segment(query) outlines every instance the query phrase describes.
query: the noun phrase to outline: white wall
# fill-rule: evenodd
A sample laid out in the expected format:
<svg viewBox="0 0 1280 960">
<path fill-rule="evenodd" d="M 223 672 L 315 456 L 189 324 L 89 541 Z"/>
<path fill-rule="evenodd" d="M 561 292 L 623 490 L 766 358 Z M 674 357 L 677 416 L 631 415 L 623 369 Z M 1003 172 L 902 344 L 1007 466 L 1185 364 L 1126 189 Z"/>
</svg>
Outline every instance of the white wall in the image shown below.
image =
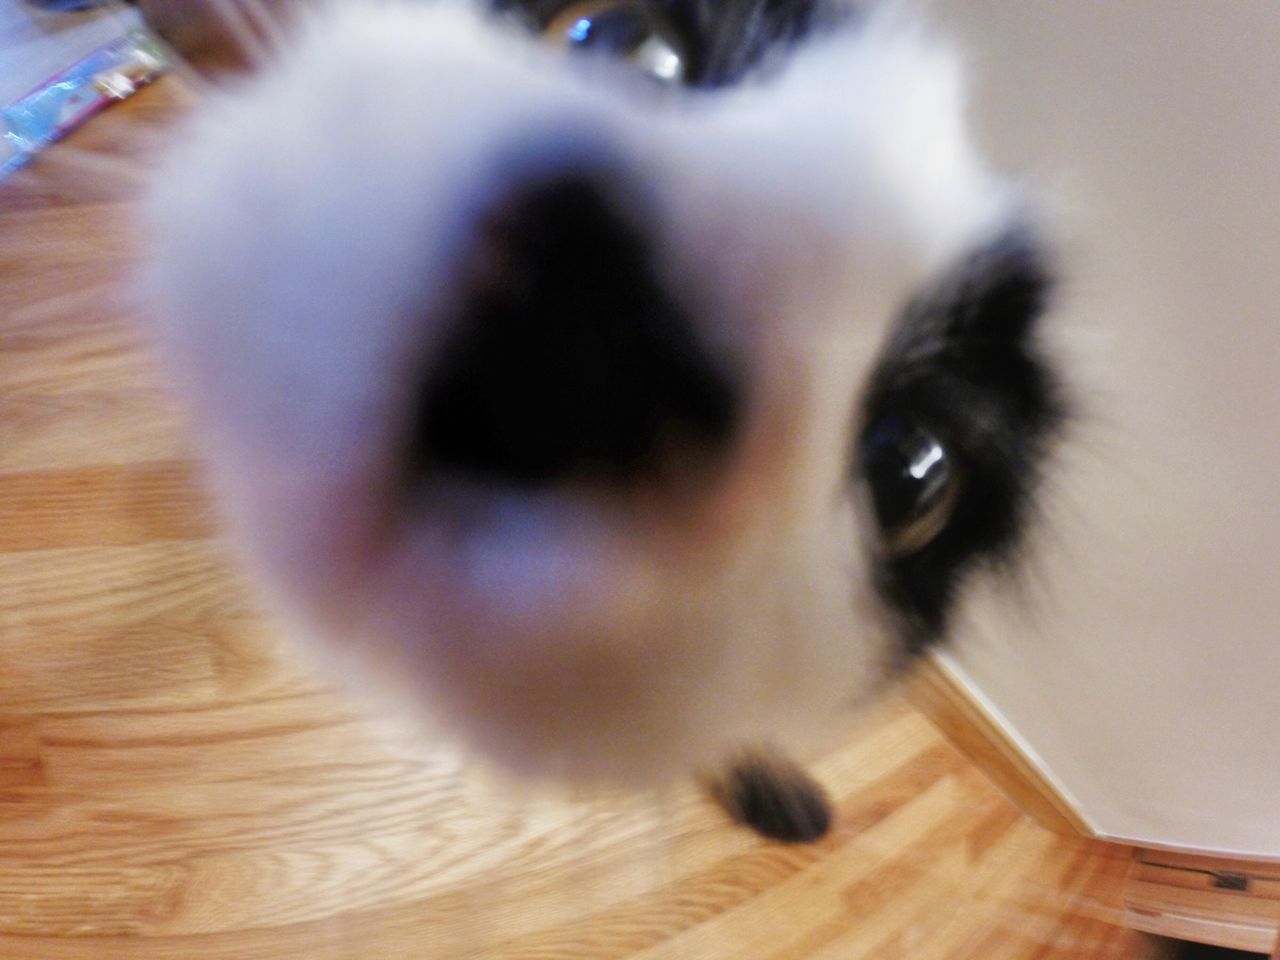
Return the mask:
<svg viewBox="0 0 1280 960">
<path fill-rule="evenodd" d="M 1057 475 L 1053 524 L 1028 587 L 1036 602 L 1013 614 L 979 598 L 969 611 L 972 629 L 954 651 L 957 663 L 1074 795 L 1086 816 L 1105 834 L 1280 858 L 1280 429 L 1280 5 L 1269 0 L 1061 0 L 941 0 L 935 13 L 972 53 L 973 112 L 993 156 L 1046 188 L 1063 236 L 1067 281 L 1054 332 L 1079 353 L 1089 409 L 1068 464 Z"/>
</svg>

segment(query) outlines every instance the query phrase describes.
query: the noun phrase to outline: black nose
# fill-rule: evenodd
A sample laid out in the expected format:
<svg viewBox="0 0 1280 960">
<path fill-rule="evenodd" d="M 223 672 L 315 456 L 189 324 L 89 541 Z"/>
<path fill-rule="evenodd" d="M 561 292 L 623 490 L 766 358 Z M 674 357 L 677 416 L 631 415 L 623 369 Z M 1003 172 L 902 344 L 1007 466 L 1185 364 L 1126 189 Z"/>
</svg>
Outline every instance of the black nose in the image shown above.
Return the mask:
<svg viewBox="0 0 1280 960">
<path fill-rule="evenodd" d="M 607 182 L 574 174 L 524 187 L 489 212 L 481 223 L 465 275 L 463 304 L 425 378 L 410 435 L 410 466 L 415 472 L 443 471 L 529 487 L 574 480 L 629 484 L 668 470 L 673 460 L 714 455 L 731 441 L 739 403 L 733 379 L 700 340 L 690 316 L 656 274 L 652 246 L 632 216 L 609 197 Z"/>
</svg>

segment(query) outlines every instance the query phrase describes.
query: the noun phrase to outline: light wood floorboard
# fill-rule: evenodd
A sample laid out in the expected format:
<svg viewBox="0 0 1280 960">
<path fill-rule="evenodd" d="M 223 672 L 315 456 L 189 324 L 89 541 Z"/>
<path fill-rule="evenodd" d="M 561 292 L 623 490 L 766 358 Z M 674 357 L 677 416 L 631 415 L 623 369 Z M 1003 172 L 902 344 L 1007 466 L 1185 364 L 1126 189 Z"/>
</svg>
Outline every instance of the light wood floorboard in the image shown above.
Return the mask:
<svg viewBox="0 0 1280 960">
<path fill-rule="evenodd" d="M 240 960 L 372 958 L 747 958 L 765 960 L 1128 958 L 1146 956 L 1146 942 L 1116 926 L 1127 851 L 1047 832 L 1027 820 L 904 699 L 896 695 L 857 721 L 817 770 L 838 797 L 838 822 L 831 837 L 813 847 L 781 848 L 734 828 L 693 790 L 639 797 L 556 798 L 474 777 L 452 755 L 407 750 L 343 698 L 316 681 L 284 646 L 221 548 L 181 424 L 145 351 L 124 284 L 137 246 L 129 214 L 156 141 L 191 99 L 166 80 L 96 120 L 0 189 L 0 956 L 9 960 Z"/>
</svg>

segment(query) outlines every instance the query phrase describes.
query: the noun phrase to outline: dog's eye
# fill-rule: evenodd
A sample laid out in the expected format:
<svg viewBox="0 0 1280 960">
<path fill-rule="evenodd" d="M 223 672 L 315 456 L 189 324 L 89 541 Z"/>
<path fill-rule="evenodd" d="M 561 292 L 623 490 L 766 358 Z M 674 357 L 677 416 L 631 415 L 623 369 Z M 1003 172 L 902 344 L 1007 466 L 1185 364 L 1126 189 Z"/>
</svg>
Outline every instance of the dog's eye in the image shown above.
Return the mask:
<svg viewBox="0 0 1280 960">
<path fill-rule="evenodd" d="M 605 54 L 629 61 L 649 76 L 666 83 L 679 83 L 685 78 L 687 57 L 675 32 L 650 5 L 640 0 L 586 0 L 570 4 L 547 24 L 544 35 L 571 48 Z"/>
<path fill-rule="evenodd" d="M 889 414 L 872 423 L 862 436 L 859 458 L 862 473 L 870 487 L 872 504 L 889 556 L 900 557 L 919 551 L 941 534 L 951 520 L 961 485 L 960 472 L 948 448 L 939 437 L 923 426 L 896 414 Z"/>
</svg>

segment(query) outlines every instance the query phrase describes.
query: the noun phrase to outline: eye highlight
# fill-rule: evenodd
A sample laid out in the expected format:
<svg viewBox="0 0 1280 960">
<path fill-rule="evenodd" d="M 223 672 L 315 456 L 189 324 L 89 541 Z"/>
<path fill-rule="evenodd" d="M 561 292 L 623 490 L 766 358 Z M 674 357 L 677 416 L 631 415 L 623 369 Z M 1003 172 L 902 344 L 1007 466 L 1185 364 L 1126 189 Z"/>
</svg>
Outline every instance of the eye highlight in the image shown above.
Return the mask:
<svg viewBox="0 0 1280 960">
<path fill-rule="evenodd" d="M 939 536 L 951 520 L 962 484 L 960 472 L 949 449 L 938 436 L 921 425 L 897 414 L 881 416 L 862 435 L 858 459 L 862 473 L 869 487 L 873 508 L 888 555 L 898 558 L 918 552 Z"/>
<path fill-rule="evenodd" d="M 570 4 L 547 24 L 543 32 L 547 39 L 570 48 L 604 54 L 628 61 L 644 73 L 658 81 L 675 84 L 683 82 L 687 77 L 688 55 L 675 31 L 650 4 L 637 0 L 585 0 Z"/>
</svg>

